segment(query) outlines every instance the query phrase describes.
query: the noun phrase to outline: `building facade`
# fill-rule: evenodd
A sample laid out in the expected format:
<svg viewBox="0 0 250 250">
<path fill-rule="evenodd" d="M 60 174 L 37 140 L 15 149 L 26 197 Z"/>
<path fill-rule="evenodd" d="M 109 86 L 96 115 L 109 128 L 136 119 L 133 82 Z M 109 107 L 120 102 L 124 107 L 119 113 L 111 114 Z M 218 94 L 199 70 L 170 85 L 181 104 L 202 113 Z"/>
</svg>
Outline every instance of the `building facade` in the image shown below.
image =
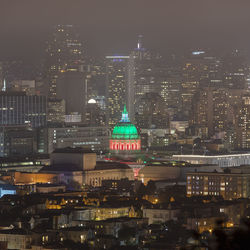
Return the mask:
<svg viewBox="0 0 250 250">
<path fill-rule="evenodd" d="M 126 104 L 128 83 L 128 64 L 129 56 L 106 56 L 106 89 L 107 103 L 108 125 L 112 127 L 119 121 L 120 115 L 120 111 L 125 104 Z"/>
<path fill-rule="evenodd" d="M 108 150 L 109 132 L 107 127 L 101 126 L 91 126 L 86 127 L 82 126 L 69 126 L 67 127 L 60 127 L 48 128 L 48 152 L 50 153 L 57 148 L 73 147 L 90 148 L 96 151 L 103 151 Z"/>
<path fill-rule="evenodd" d="M 211 172 L 213 173 L 205 172 L 196 172 L 187 174 L 187 197 L 196 196 L 204 196 L 208 195 L 217 196 L 222 196 L 226 200 L 238 199 L 243 198 L 250 198 L 250 184 L 249 186 L 250 178 L 250 173 L 242 173 L 241 171 L 237 172 L 223 171 L 225 172 Z"/>
<path fill-rule="evenodd" d="M 0 126 L 11 125 L 29 125 L 34 128 L 41 127 L 45 127 L 47 123 L 47 101 L 45 96 L 28 96 L 22 92 L 0 92 Z"/>
</svg>

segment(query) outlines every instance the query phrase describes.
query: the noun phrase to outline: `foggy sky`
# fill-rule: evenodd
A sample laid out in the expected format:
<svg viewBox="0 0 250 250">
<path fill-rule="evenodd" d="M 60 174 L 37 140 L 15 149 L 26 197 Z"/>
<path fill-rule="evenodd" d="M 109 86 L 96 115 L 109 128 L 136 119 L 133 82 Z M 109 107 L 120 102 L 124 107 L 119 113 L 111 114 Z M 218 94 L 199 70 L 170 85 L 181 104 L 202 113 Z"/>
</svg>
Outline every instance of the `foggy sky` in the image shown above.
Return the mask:
<svg viewBox="0 0 250 250">
<path fill-rule="evenodd" d="M 73 24 L 78 25 L 81 37 L 90 53 L 97 54 L 103 54 L 128 51 L 135 46 L 137 34 L 144 34 L 146 47 L 163 52 L 173 49 L 180 49 L 192 47 L 238 47 L 248 49 L 250 45 L 250 1 L 246 0 L 144 0 L 30 0 L 0 0 L 0 59 L 6 57 L 39 56 L 44 49 L 46 40 L 51 26 L 57 24 Z"/>
</svg>

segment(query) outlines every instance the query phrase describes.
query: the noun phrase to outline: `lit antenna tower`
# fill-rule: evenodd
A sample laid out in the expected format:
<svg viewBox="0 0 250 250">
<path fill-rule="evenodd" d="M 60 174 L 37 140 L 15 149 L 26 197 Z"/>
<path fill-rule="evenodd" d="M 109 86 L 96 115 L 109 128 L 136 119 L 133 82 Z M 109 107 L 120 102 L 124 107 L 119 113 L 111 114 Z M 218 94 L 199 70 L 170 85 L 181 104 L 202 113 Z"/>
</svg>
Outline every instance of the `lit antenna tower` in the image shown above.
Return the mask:
<svg viewBox="0 0 250 250">
<path fill-rule="evenodd" d="M 6 91 L 6 80 L 4 79 L 2 90 L 2 91 Z"/>
<path fill-rule="evenodd" d="M 143 36 L 141 35 L 138 36 L 137 49 L 139 50 L 143 48 L 143 42 L 142 44 L 143 38 Z"/>
</svg>

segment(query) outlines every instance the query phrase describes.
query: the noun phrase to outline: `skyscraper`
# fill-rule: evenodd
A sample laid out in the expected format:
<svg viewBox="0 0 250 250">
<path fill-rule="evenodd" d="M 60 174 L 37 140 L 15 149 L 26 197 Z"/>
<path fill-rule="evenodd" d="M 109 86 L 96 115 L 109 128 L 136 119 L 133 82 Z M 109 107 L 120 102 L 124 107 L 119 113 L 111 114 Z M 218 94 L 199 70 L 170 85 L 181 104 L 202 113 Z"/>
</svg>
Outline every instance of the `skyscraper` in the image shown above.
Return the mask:
<svg viewBox="0 0 250 250">
<path fill-rule="evenodd" d="M 57 97 L 61 99 L 64 99 L 66 104 L 66 115 L 69 115 L 73 113 L 77 113 L 80 115 L 84 116 L 85 111 L 85 107 L 87 103 L 86 94 L 87 96 L 87 88 L 85 80 L 85 75 L 83 72 L 75 71 L 68 71 L 61 73 L 61 76 L 57 84 L 56 91 L 57 89 Z"/>
<path fill-rule="evenodd" d="M 136 114 L 135 115 L 136 125 L 140 128 L 152 129 L 154 128 L 161 129 L 165 129 L 169 127 L 169 118 L 166 105 L 163 99 L 159 94 L 155 93 L 146 93 L 140 100 L 137 104 L 136 110 L 137 110 Z"/>
<path fill-rule="evenodd" d="M 56 97 L 56 87 L 58 80 L 60 77 L 60 73 L 67 71 L 82 71 L 83 59 L 83 46 L 79 39 L 79 36 L 76 31 L 74 25 L 56 25 L 49 41 L 47 44 L 47 51 L 46 49 L 47 54 L 46 63 L 49 85 L 49 93 L 50 97 Z"/>
<path fill-rule="evenodd" d="M 120 117 L 120 111 L 126 103 L 128 86 L 128 64 L 129 56 L 119 56 L 106 56 L 106 90 L 107 104 L 108 126 L 112 127 L 119 121 Z"/>
<path fill-rule="evenodd" d="M 238 147 L 241 148 L 249 149 L 250 147 L 250 96 L 248 95 L 246 95 L 242 97 L 242 104 L 239 110 L 238 123 L 238 128 L 236 129 L 237 135 L 237 137 Z"/>
<path fill-rule="evenodd" d="M 129 88 L 128 95 L 128 113 L 129 111 L 131 121 L 134 121 L 135 113 L 139 110 L 135 110 L 135 106 L 140 100 L 144 94 L 153 92 L 157 93 L 161 92 L 160 76 L 161 76 L 159 65 L 158 63 L 160 58 L 159 56 L 154 54 L 148 50 L 144 48 L 143 43 L 143 37 L 139 34 L 136 48 L 132 51 L 130 55 L 128 77 Z"/>
</svg>

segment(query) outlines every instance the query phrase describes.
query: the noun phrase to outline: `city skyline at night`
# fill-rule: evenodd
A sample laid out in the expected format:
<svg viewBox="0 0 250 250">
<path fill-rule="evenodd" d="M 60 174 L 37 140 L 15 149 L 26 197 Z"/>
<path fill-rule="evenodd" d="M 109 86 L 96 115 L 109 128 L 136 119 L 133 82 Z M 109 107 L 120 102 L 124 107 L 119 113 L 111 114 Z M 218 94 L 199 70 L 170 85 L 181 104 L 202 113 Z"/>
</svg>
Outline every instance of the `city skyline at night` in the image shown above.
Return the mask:
<svg viewBox="0 0 250 250">
<path fill-rule="evenodd" d="M 202 1 L 198 0 L 104 0 L 38 0 L 0 1 L 0 250 L 14 249 L 27 250 L 96 250 L 100 249 L 149 250 L 159 249 L 170 250 L 190 249 L 205 250 L 224 250 L 246 249 L 249 244 L 250 226 L 250 47 L 249 16 L 250 1 L 219 0 Z"/>
</svg>

